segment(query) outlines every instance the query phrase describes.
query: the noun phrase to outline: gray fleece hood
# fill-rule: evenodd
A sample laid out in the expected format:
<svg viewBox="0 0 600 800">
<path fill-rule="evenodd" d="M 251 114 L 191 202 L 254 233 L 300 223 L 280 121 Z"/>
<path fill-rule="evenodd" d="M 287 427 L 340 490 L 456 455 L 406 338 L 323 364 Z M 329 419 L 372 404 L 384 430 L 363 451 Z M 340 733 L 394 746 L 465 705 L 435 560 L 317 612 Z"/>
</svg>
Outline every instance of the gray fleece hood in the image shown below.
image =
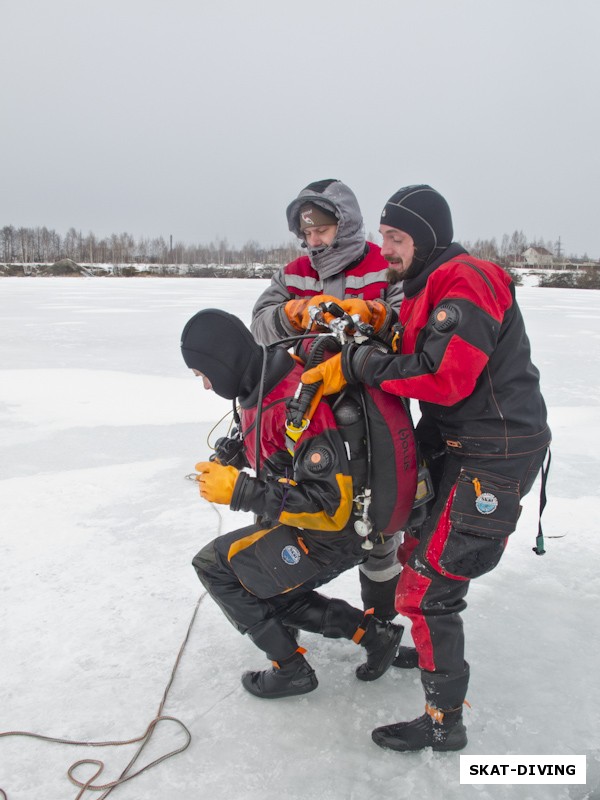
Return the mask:
<svg viewBox="0 0 600 800">
<path fill-rule="evenodd" d="M 338 220 L 338 228 L 335 240 L 328 247 L 311 250 L 307 248 L 308 255 L 314 268 L 323 280 L 341 272 L 352 263 L 364 255 L 366 242 L 362 215 L 356 197 L 350 188 L 339 180 L 328 179 L 308 184 L 286 210 L 289 230 L 304 242 L 304 236 L 300 229 L 300 207 L 307 203 L 312 203 L 335 215 Z"/>
</svg>

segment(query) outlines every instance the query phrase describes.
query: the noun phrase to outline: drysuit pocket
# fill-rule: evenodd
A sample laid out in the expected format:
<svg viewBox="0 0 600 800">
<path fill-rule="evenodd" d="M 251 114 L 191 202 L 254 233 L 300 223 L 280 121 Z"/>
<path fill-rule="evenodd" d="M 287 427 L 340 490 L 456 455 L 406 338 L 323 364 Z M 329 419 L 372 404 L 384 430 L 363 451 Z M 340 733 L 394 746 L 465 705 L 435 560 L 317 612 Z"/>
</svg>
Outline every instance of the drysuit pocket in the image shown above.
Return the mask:
<svg viewBox="0 0 600 800">
<path fill-rule="evenodd" d="M 462 468 L 458 479 L 450 514 L 450 521 L 453 528 L 458 531 L 499 540 L 502 540 L 515 530 L 521 510 L 519 485 L 518 481 L 496 474 L 482 471 L 467 470 Z"/>
<path fill-rule="evenodd" d="M 297 529 L 289 526 L 281 525 L 268 529 L 256 525 L 252 531 L 246 529 L 248 535 L 232 544 L 229 550 L 228 559 L 231 567 L 242 584 L 250 593 L 262 599 L 276 596 L 302 585 L 316 576 L 321 567 L 311 559 L 304 542 L 300 540 Z"/>
<path fill-rule="evenodd" d="M 504 550 L 508 535 L 515 530 L 520 511 L 518 482 L 492 473 L 462 469 L 458 479 L 447 525 L 442 527 L 428 549 L 429 560 L 437 571 L 451 579 L 468 580 L 478 577 L 492 570 L 499 562 Z"/>
</svg>

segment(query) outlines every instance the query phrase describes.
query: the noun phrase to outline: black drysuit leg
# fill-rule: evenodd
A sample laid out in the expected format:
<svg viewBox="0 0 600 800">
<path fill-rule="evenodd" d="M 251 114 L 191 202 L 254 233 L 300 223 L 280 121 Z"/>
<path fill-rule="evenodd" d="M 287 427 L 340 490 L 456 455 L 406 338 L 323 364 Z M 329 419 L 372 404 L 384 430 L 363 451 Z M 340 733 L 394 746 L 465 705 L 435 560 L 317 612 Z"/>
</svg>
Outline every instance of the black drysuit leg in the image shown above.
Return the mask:
<svg viewBox="0 0 600 800">
<path fill-rule="evenodd" d="M 251 594 L 245 589 L 213 541 L 204 547 L 194 558 L 192 562 L 199 579 L 234 627 L 243 634 L 247 633 L 258 647 L 264 651 L 272 661 L 281 661 L 288 659 L 297 650 L 297 643 L 293 635 L 280 619 L 273 616 L 273 609 L 270 603 Z"/>
<path fill-rule="evenodd" d="M 499 459 L 446 456 L 437 498 L 431 515 L 424 526 L 419 543 L 401 574 L 396 597 L 396 610 L 411 619 L 413 639 L 418 652 L 423 684 L 428 701 L 437 708 L 449 709 L 458 707 L 465 698 L 468 682 L 468 665 L 464 659 L 464 636 L 461 612 L 465 609 L 470 580 L 491 571 L 498 563 L 504 551 L 510 533 L 516 525 L 519 513 L 519 501 L 530 489 L 543 462 L 546 450 L 530 454 Z M 471 480 L 464 480 L 465 475 L 482 480 L 483 492 L 487 492 L 483 480 L 491 480 L 486 496 L 498 505 L 491 513 L 486 507 L 478 518 L 476 502 L 478 490 Z M 496 533 L 496 528 L 506 531 L 506 535 Z M 505 496 L 498 490 L 508 486 Z M 487 519 L 491 528 L 485 529 Z"/>
<path fill-rule="evenodd" d="M 281 613 L 281 617 L 285 625 L 303 630 L 322 634 L 325 638 L 341 638 L 352 639 L 364 619 L 364 612 L 339 599 L 331 599 L 313 591 L 300 597 Z"/>
</svg>

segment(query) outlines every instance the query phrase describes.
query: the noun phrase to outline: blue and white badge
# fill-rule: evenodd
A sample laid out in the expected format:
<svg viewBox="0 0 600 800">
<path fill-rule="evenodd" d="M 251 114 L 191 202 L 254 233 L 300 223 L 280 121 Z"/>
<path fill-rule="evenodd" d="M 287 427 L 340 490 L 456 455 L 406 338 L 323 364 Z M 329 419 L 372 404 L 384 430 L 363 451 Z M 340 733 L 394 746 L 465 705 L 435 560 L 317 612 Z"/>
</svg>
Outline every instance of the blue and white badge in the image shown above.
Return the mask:
<svg viewBox="0 0 600 800">
<path fill-rule="evenodd" d="M 494 513 L 498 506 L 499 502 L 496 496 L 488 492 L 479 494 L 475 502 L 476 508 L 481 514 L 488 515 Z"/>
<path fill-rule="evenodd" d="M 288 545 L 282 549 L 281 556 L 282 560 L 287 564 L 292 566 L 298 564 L 301 558 L 301 554 L 298 548 L 292 545 Z"/>
</svg>

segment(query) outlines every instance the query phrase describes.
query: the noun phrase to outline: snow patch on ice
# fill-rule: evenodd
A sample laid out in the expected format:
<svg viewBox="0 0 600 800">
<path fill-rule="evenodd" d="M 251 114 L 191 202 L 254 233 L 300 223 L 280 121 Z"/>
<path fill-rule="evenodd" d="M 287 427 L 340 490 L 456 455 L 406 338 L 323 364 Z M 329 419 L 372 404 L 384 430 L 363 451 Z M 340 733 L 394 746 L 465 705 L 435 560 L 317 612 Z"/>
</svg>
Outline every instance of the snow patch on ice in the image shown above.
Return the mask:
<svg viewBox="0 0 600 800">
<path fill-rule="evenodd" d="M 182 378 L 173 378 L 114 371 L 67 369 L 0 370 L 0 424 L 9 425 L 19 424 L 44 428 L 49 431 L 76 427 L 156 425 L 214 420 L 227 411 L 231 405 L 211 392 L 203 391 L 199 381 L 191 380 L 191 373 L 182 368 Z"/>
</svg>

